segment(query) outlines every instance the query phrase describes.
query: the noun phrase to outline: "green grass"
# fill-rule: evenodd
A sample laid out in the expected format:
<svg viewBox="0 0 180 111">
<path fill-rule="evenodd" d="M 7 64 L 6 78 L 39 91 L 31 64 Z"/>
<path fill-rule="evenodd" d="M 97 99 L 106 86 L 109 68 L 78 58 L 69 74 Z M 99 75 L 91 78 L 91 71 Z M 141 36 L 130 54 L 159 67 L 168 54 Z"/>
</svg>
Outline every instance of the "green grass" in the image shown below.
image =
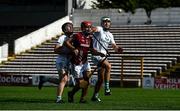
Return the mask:
<svg viewBox="0 0 180 111">
<path fill-rule="evenodd" d="M 180 109 L 180 90 L 163 90 L 153 89 L 129 88 L 112 88 L 112 95 L 110 96 L 104 96 L 103 93 L 103 89 L 101 90 L 100 95 L 102 101 L 101 103 L 91 102 L 90 99 L 92 95 L 93 89 L 94 88 L 89 88 L 89 92 L 87 96 L 88 103 L 84 104 L 77 103 L 79 102 L 80 91 L 76 94 L 75 99 L 75 103 L 68 103 L 67 100 L 67 91 L 71 89 L 69 88 L 65 88 L 64 96 L 63 97 L 66 102 L 65 104 L 57 104 L 55 103 L 56 93 L 56 87 L 43 87 L 43 89 L 38 91 L 37 87 L 21 87 L 9 86 L 11 87 L 4 86 L 0 86 L 0 110 L 63 110 L 72 110 L 74 109 L 79 110 L 77 109 L 84 110 L 88 109 L 95 110 L 119 110 L 128 109 L 132 110 L 133 109 L 137 110 L 141 109 L 146 110 L 144 109 L 153 110 L 153 109 L 160 110 L 167 109 L 169 110 Z"/>
</svg>

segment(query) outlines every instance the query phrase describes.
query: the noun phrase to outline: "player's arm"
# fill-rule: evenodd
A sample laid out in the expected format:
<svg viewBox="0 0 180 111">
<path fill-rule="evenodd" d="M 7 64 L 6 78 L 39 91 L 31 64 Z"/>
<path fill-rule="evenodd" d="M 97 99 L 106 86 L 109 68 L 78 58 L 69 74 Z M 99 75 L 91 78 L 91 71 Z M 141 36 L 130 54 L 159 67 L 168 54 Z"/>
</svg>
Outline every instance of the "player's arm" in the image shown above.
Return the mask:
<svg viewBox="0 0 180 111">
<path fill-rule="evenodd" d="M 92 27 L 92 33 L 96 32 L 100 32 L 99 31 L 97 27 Z"/>
<path fill-rule="evenodd" d="M 55 46 L 54 47 L 54 53 L 59 54 L 63 54 L 62 48 L 63 46 L 64 41 L 63 37 L 59 37 L 59 38 Z"/>
<path fill-rule="evenodd" d="M 112 47 L 115 51 L 115 52 L 119 53 L 123 53 L 123 49 L 115 44 L 114 42 L 112 45 Z"/>
<path fill-rule="evenodd" d="M 75 55 L 78 55 L 79 52 L 78 49 L 75 48 L 72 44 L 72 43 L 75 39 L 74 36 L 65 41 L 65 46 L 69 48 Z"/>
<path fill-rule="evenodd" d="M 60 49 L 62 49 L 62 46 L 60 44 L 56 44 L 54 48 L 54 53 L 58 54 L 62 54 L 64 52 Z"/>
</svg>

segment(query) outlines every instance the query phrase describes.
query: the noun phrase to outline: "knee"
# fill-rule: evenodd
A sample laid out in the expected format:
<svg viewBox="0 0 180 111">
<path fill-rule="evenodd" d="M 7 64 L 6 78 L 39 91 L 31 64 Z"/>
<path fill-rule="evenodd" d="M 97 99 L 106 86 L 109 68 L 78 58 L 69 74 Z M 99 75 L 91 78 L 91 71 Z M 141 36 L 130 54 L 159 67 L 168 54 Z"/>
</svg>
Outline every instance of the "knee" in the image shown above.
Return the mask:
<svg viewBox="0 0 180 111">
<path fill-rule="evenodd" d="M 79 87 L 82 88 L 88 88 L 89 84 L 89 81 L 87 81 L 83 79 L 84 80 L 80 80 L 79 83 Z"/>
<path fill-rule="evenodd" d="M 62 82 L 66 83 L 68 80 L 67 74 L 66 76 L 65 74 L 62 78 L 61 82 Z"/>
<path fill-rule="evenodd" d="M 91 71 L 87 71 L 84 75 L 83 73 L 83 77 L 85 81 L 89 81 L 89 79 L 91 76 Z"/>
<path fill-rule="evenodd" d="M 69 81 L 68 80 L 68 78 L 67 74 L 64 78 L 65 82 Z"/>
<path fill-rule="evenodd" d="M 109 70 L 111 70 L 111 64 L 110 63 L 106 65 L 106 69 Z"/>
</svg>

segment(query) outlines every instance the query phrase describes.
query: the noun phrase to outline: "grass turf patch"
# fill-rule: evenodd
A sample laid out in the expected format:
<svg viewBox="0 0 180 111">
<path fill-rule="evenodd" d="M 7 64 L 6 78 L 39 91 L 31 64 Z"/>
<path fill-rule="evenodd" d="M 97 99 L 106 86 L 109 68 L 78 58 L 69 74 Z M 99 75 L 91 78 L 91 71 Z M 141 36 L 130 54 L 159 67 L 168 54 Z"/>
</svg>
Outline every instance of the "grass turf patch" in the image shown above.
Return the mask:
<svg viewBox="0 0 180 111">
<path fill-rule="evenodd" d="M 37 87 L 33 87 L 11 86 L 9 87 L 5 86 L 0 86 L 0 110 L 63 110 L 75 110 L 73 109 L 80 110 L 84 110 L 88 109 L 93 110 L 114 110 L 127 109 L 131 110 L 146 109 L 150 110 L 154 109 L 159 110 L 167 109 L 169 110 L 180 109 L 180 90 L 164 90 L 152 89 L 130 88 L 111 88 L 112 92 L 112 96 L 106 96 L 105 97 L 103 87 L 100 92 L 100 97 L 103 101 L 99 103 L 90 101 L 93 92 L 93 88 L 91 87 L 90 86 L 89 91 L 86 99 L 87 99 L 88 103 L 85 104 L 79 103 L 80 94 L 80 90 L 75 96 L 75 103 L 68 103 L 67 100 L 67 91 L 71 89 L 72 88 L 66 87 L 63 95 L 63 99 L 67 103 L 61 104 L 59 104 L 55 103 L 56 95 L 56 87 L 43 87 L 41 91 L 40 89 L 39 91 Z"/>
</svg>

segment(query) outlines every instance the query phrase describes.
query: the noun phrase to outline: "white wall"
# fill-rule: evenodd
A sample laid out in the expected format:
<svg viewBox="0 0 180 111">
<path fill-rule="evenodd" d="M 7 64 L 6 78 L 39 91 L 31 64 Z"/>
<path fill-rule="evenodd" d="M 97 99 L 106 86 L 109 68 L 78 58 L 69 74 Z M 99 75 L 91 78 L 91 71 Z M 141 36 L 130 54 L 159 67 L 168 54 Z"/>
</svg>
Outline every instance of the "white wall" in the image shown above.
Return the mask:
<svg viewBox="0 0 180 111">
<path fill-rule="evenodd" d="M 15 54 L 19 54 L 20 52 L 24 52 L 26 50 L 31 48 L 32 47 L 42 43 L 43 42 L 56 36 L 57 35 L 62 33 L 61 27 L 64 23 L 69 21 L 69 16 L 67 16 L 50 24 L 38 30 L 31 33 L 20 38 L 15 40 Z"/>
<path fill-rule="evenodd" d="M 0 47 L 0 63 L 3 61 L 7 60 L 8 56 L 8 44 L 6 44 L 8 43 L 4 44 L 1 46 Z"/>
</svg>

